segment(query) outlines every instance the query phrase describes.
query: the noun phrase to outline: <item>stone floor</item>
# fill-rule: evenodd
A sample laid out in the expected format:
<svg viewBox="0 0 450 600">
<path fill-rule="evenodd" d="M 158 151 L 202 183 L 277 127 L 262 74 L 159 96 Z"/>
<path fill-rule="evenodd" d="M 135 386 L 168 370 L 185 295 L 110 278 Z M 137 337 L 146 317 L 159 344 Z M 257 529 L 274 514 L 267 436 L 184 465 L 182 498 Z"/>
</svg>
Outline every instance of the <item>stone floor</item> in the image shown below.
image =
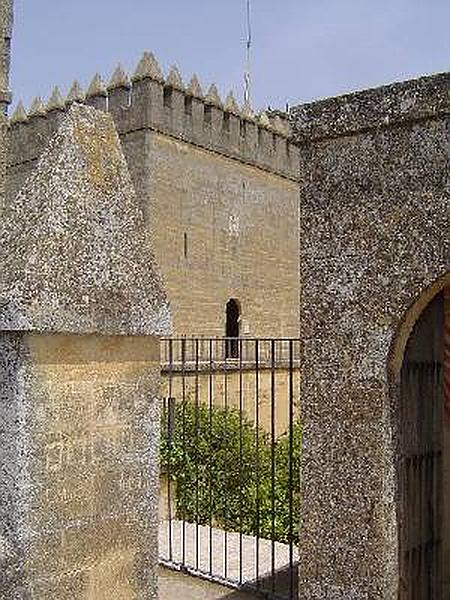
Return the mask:
<svg viewBox="0 0 450 600">
<path fill-rule="evenodd" d="M 217 528 L 192 524 L 177 520 L 160 522 L 159 537 L 160 557 L 163 561 L 183 564 L 195 570 L 204 572 L 221 579 L 250 584 L 258 579 L 266 590 L 274 588 L 279 592 L 286 594 L 289 587 L 289 546 L 281 543 L 272 544 L 270 540 L 256 538 L 234 532 L 226 532 Z M 222 598 L 233 600 L 255 598 L 252 594 L 241 592 L 183 573 L 175 572 L 170 569 L 161 568 L 161 579 L 160 586 L 161 600 L 201 598 L 209 599 Z M 274 569 L 276 575 L 272 579 L 272 552 L 273 548 L 275 553 Z M 295 548 L 293 559 L 295 564 L 299 559 Z M 260 567 L 256 570 L 256 555 Z M 294 587 L 298 583 L 295 576 Z M 213 549 L 210 554 L 210 543 Z M 169 546 L 169 536 L 172 542 Z"/>
<path fill-rule="evenodd" d="M 221 585 L 207 581 L 203 579 L 174 571 L 160 566 L 159 573 L 159 600 L 255 600 L 255 595 L 244 592 L 237 591 Z"/>
</svg>

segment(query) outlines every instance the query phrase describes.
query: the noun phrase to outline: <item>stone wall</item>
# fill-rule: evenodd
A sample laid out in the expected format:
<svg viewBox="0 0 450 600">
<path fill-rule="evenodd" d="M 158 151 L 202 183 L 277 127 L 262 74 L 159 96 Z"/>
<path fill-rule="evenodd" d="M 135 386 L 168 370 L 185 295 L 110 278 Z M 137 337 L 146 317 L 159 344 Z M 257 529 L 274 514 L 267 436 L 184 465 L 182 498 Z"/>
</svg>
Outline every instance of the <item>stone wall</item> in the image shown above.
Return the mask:
<svg viewBox="0 0 450 600">
<path fill-rule="evenodd" d="M 295 183 L 277 175 L 213 154 L 166 136 L 154 134 L 149 140 L 146 180 L 148 191 L 149 223 L 158 223 L 154 237 L 155 252 L 169 292 L 176 334 L 218 336 L 225 335 L 225 306 L 230 297 L 237 299 L 241 309 L 241 331 L 244 336 L 296 336 L 298 331 L 298 235 L 297 231 L 298 209 L 298 191 Z"/>
<path fill-rule="evenodd" d="M 6 179 L 7 165 L 7 150 L 8 140 L 7 121 L 4 115 L 0 112 L 0 218 L 3 211 L 5 200 Z"/>
<path fill-rule="evenodd" d="M 0 337 L 1 411 L 0 452 L 2 468 L 0 478 L 0 563 L 0 598 L 28 597 L 68 599 L 79 598 L 106 600 L 112 592 L 120 598 L 155 597 L 156 584 L 158 496 L 159 374 L 159 344 L 156 338 L 2 333 Z"/>
<path fill-rule="evenodd" d="M 271 433 L 272 385 L 272 377 L 270 369 L 260 368 L 257 382 L 254 367 L 243 370 L 241 376 L 238 370 L 230 370 L 226 373 L 217 369 L 210 374 L 205 369 L 196 374 L 188 370 L 183 373 L 179 371 L 168 373 L 166 368 L 162 373 L 162 385 L 161 389 L 163 398 L 173 398 L 177 403 L 182 402 L 183 398 L 194 403 L 197 397 L 199 403 L 209 406 L 238 409 L 242 405 L 245 417 L 253 423 L 257 422 L 267 433 Z M 288 369 L 277 368 L 273 377 L 275 418 L 275 433 L 277 437 L 287 432 L 289 425 L 289 395 L 290 375 Z M 294 418 L 298 418 L 299 412 L 299 369 L 295 366 L 292 377 L 294 414 Z M 240 389 L 242 385 L 242 400 L 240 396 Z"/>
<path fill-rule="evenodd" d="M 304 347 L 301 377 L 302 416 L 304 437 L 303 464 L 302 538 L 300 542 L 300 588 L 302 598 L 397 599 L 399 581 L 397 547 L 396 477 L 396 397 L 402 354 L 408 335 L 422 307 L 449 279 L 450 256 L 449 219 L 449 73 L 296 107 L 291 114 L 296 138 L 300 145 L 300 265 L 302 281 L 300 331 Z"/>
<path fill-rule="evenodd" d="M 93 87 L 85 100 L 79 91 L 78 100 L 108 108 L 116 123 L 139 202 L 153 235 L 155 249 L 172 307 L 175 334 L 219 336 L 224 335 L 225 307 L 228 298 L 236 298 L 241 306 L 243 320 L 241 333 L 252 336 L 296 336 L 298 331 L 298 235 L 297 148 L 289 139 L 289 131 L 279 114 L 257 118 L 239 108 L 229 100 L 223 104 L 214 90 L 204 95 L 199 87 L 175 85 L 173 70 L 165 80 L 143 59 L 135 74 L 132 87 L 126 75 L 116 72 L 108 88 Z M 10 137 L 9 196 L 13 197 L 31 172 L 42 149 L 64 115 L 65 103 L 61 100 L 60 104 L 36 105 L 28 116 L 16 116 L 11 122 Z"/>
</svg>

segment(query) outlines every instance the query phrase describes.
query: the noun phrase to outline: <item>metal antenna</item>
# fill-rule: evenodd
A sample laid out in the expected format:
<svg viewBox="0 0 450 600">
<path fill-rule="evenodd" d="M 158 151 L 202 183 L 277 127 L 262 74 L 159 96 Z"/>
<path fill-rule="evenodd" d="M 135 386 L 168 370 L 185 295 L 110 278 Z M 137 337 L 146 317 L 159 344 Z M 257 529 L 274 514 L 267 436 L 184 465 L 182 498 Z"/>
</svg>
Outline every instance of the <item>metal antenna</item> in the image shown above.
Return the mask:
<svg viewBox="0 0 450 600">
<path fill-rule="evenodd" d="M 252 40 L 251 17 L 251 7 L 250 0 L 246 0 L 246 19 L 247 31 L 246 54 L 246 64 L 244 78 L 244 104 L 250 105 L 251 97 L 251 50 Z"/>
</svg>

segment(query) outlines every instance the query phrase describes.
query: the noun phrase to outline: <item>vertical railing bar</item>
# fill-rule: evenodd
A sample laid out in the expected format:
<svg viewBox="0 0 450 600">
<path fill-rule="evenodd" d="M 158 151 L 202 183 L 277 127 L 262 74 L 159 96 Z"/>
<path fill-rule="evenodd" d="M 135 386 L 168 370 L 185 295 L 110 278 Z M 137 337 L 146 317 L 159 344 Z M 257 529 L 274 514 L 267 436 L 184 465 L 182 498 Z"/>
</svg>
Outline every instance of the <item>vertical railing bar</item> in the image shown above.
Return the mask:
<svg viewBox="0 0 450 600">
<path fill-rule="evenodd" d="M 196 512 L 195 522 L 196 531 L 195 536 L 196 552 L 195 550 L 196 558 L 196 568 L 198 571 L 199 565 L 199 461 L 198 457 L 199 435 L 199 340 L 196 338 L 195 345 L 195 420 L 195 446 L 196 480 L 196 488 L 195 492 L 196 496 L 196 506 L 195 510 Z"/>
<path fill-rule="evenodd" d="M 408 522 L 408 529 L 405 533 L 405 545 L 408 550 L 408 571 L 410 575 L 408 582 L 408 589 L 409 593 L 414 593 L 411 587 L 413 581 L 415 564 L 414 563 L 414 551 L 411 545 L 415 532 L 415 506 L 414 502 L 415 478 L 414 455 L 415 450 L 414 445 L 414 403 L 412 407 L 409 411 L 406 405 L 403 407 L 409 421 L 409 425 L 404 442 L 404 447 L 405 454 L 409 457 L 408 468 L 408 475 L 409 487 L 405 500 L 407 503 L 406 509 Z M 414 377 L 414 373 L 412 369 L 407 371 L 405 378 L 405 385 L 407 389 L 406 397 L 411 398 L 411 391 L 415 389 L 415 381 L 411 381 Z"/>
<path fill-rule="evenodd" d="M 185 371 L 186 351 L 186 340 L 185 337 L 182 341 L 182 406 L 182 464 L 186 466 L 186 375 Z M 182 523 L 182 563 L 184 567 L 186 563 L 186 514 L 183 514 Z"/>
<path fill-rule="evenodd" d="M 172 339 L 169 339 L 169 395 L 167 417 L 168 454 L 167 467 L 167 487 L 168 509 L 168 534 L 169 560 L 173 561 L 172 533 L 172 505 L 171 482 L 171 471 L 172 449 L 172 441 L 170 433 L 171 405 L 173 394 L 173 343 Z"/>
<path fill-rule="evenodd" d="M 212 450 L 212 424 L 213 402 L 213 339 L 210 339 L 209 348 L 209 423 L 209 454 L 211 458 L 209 472 L 209 488 L 208 490 L 209 506 L 209 572 L 212 576 L 213 568 L 213 542 L 212 519 L 212 469 L 211 469 L 213 462 L 211 448 Z"/>
<path fill-rule="evenodd" d="M 423 441 L 422 447 L 421 470 L 421 477 L 420 481 L 422 498 L 422 525 L 421 529 L 422 559 L 421 569 L 422 587 L 422 592 L 426 598 L 427 590 L 430 579 L 428 571 L 428 562 L 427 555 L 429 551 L 429 533 L 432 531 L 429 525 L 428 511 L 426 510 L 427 500 L 427 480 L 428 458 L 428 452 L 430 447 L 429 432 L 429 426 L 430 406 L 424 406 L 423 423 L 423 428 L 421 434 Z M 431 398 L 431 406 L 433 403 L 433 398 Z"/>
<path fill-rule="evenodd" d="M 163 463 L 161 458 L 160 470 L 162 475 L 164 471 L 167 479 L 168 475 L 168 469 L 167 465 L 168 457 L 168 438 L 167 415 L 167 411 L 168 398 L 165 393 L 162 398 L 162 404 L 161 427 L 161 447 L 166 446 L 166 461 Z M 165 347 L 164 340 L 162 340 L 162 356 L 165 352 Z M 163 492 L 166 490 L 162 490 Z M 167 527 L 166 532 L 167 534 Z M 167 512 L 168 515 L 168 509 Z M 165 557 L 167 559 L 166 555 Z"/>
<path fill-rule="evenodd" d="M 256 413 L 255 416 L 256 456 L 255 474 L 256 478 L 256 574 L 256 585 L 258 590 L 260 587 L 259 570 L 260 542 L 259 544 L 260 524 L 260 500 L 259 493 L 260 495 L 259 480 L 260 475 L 259 468 L 259 351 L 258 338 L 255 341 L 255 408 Z"/>
<path fill-rule="evenodd" d="M 288 400 L 289 414 L 289 436 L 288 483 L 288 492 L 289 530 L 289 600 L 294 600 L 294 587 L 293 542 L 293 456 L 294 446 L 293 442 L 294 428 L 294 424 L 293 379 L 293 341 L 289 339 L 289 352 L 288 356 L 289 364 L 289 379 L 288 390 L 289 396 Z"/>
<path fill-rule="evenodd" d="M 225 447 L 228 454 L 228 442 L 229 438 L 228 431 L 228 391 L 227 387 L 228 383 L 227 372 L 227 361 L 225 343 L 224 341 L 221 348 L 223 354 L 222 359 L 224 371 L 224 405 L 225 413 L 224 417 L 225 433 Z M 228 508 L 227 493 L 224 493 L 224 576 L 227 580 L 228 566 L 227 562 L 228 558 L 228 534 L 227 530 Z"/>
<path fill-rule="evenodd" d="M 424 463 L 423 483 L 424 491 L 424 506 L 427 506 L 427 500 L 430 488 L 429 470 L 430 466 L 430 456 L 432 449 L 432 443 L 433 439 L 432 430 L 432 413 L 435 401 L 439 400 L 434 395 L 435 388 L 432 385 L 432 392 L 431 405 L 426 411 L 426 445 Z M 432 550 L 435 537 L 434 533 L 434 529 L 430 521 L 430 513 L 427 509 L 425 521 L 425 537 L 424 572 L 426 580 L 425 593 L 429 596 L 432 579 L 430 556 Z M 431 377 L 434 378 L 434 367 L 433 365 Z M 431 501 L 434 506 L 434 499 L 431 495 Z"/>
<path fill-rule="evenodd" d="M 432 425 L 434 404 L 436 399 L 433 394 L 434 390 L 432 385 L 432 390 L 431 405 L 426 407 L 425 418 L 425 450 L 422 482 L 424 493 L 424 508 L 427 504 L 428 494 L 431 492 L 429 472 L 430 468 L 430 455 L 432 450 L 433 440 L 433 429 Z M 426 515 L 424 521 L 424 542 L 425 546 L 423 566 L 424 580 L 425 578 L 424 591 L 425 597 L 430 598 L 431 586 L 433 585 L 432 570 L 432 564 L 430 561 L 430 556 L 433 551 L 433 543 L 435 538 L 433 525 L 430 520 L 430 511 L 426 509 Z M 431 494 L 431 500 L 433 506 L 434 504 L 434 499 Z"/>
<path fill-rule="evenodd" d="M 270 396 L 271 406 L 271 485 L 271 588 L 272 592 L 275 592 L 275 469 L 276 471 L 275 462 L 275 340 L 272 338 L 270 345 L 270 364 L 271 372 L 270 376 L 271 380 Z"/>
<path fill-rule="evenodd" d="M 214 376 L 223 372 L 223 398 L 217 400 L 224 409 L 224 453 L 228 452 L 230 441 L 228 430 L 230 415 L 230 398 L 235 386 L 234 370 L 238 370 L 239 436 L 239 585 L 245 582 L 243 559 L 245 523 L 244 436 L 244 361 L 254 359 L 255 401 L 254 430 L 255 456 L 254 462 L 256 511 L 255 518 L 255 589 L 271 598 L 284 598 L 287 590 L 280 589 L 276 571 L 277 559 L 277 476 L 278 468 L 276 447 L 278 426 L 277 369 L 288 367 L 288 429 L 289 433 L 288 484 L 288 535 L 289 557 L 289 600 L 294 600 L 295 577 L 294 560 L 295 553 L 294 492 L 295 463 L 294 456 L 294 420 L 295 414 L 294 391 L 294 363 L 297 367 L 297 339 L 254 338 L 250 340 L 236 339 L 237 360 L 228 360 L 226 353 L 226 338 L 201 339 L 184 337 L 179 339 L 179 347 L 175 348 L 170 338 L 164 346 L 164 357 L 168 359 L 168 398 L 163 398 L 163 422 L 167 422 L 167 475 L 169 558 L 172 563 L 179 561 L 179 542 L 173 540 L 175 514 L 173 504 L 172 465 L 174 446 L 170 428 L 176 429 L 175 413 L 176 401 L 172 394 L 182 394 L 182 465 L 187 459 L 188 395 L 191 389 L 187 377 L 194 367 L 195 431 L 195 563 L 191 562 L 191 541 L 189 525 L 185 512 L 182 519 L 182 550 L 181 565 L 187 567 L 195 564 L 195 570 L 199 572 L 205 567 L 201 554 L 202 537 L 200 529 L 201 515 L 203 480 L 208 481 L 209 504 L 206 519 L 209 529 L 209 576 L 214 577 L 223 571 L 223 580 L 228 580 L 235 568 L 230 569 L 230 500 L 225 494 L 222 501 L 223 511 L 217 512 L 218 506 L 214 504 L 214 478 L 224 476 L 215 472 L 212 452 L 215 427 L 214 414 Z M 200 363 L 204 356 L 209 377 L 207 388 L 209 412 L 207 426 L 210 448 L 206 478 L 199 460 L 199 444 L 203 436 L 200 417 Z M 270 484 L 271 586 L 268 590 L 262 576 L 262 559 L 266 560 L 261 538 L 266 537 L 266 506 L 261 485 L 261 477 L 270 463 Z M 214 525 L 216 517 L 220 518 L 223 513 L 223 570 L 215 560 Z M 260 405 L 262 390 L 267 388 L 270 369 L 270 434 L 266 433 L 267 422 L 265 405 Z M 420 490 L 429 481 L 433 485 L 433 473 L 428 474 L 428 464 L 417 465 L 416 474 Z M 418 551 L 414 564 L 422 572 L 432 570 L 432 564 L 424 560 Z M 181 367 L 174 362 L 174 352 L 181 361 Z M 266 446 L 269 440 L 271 445 L 269 461 Z M 245 342 L 254 350 L 254 356 L 244 346 Z M 181 373 L 181 390 L 175 375 Z M 420 520 L 417 524 L 420 531 L 425 525 Z M 232 405 L 237 406 L 233 397 Z"/>
<path fill-rule="evenodd" d="M 419 430 L 421 444 L 419 450 L 417 461 L 417 468 L 418 486 L 417 490 L 418 496 L 418 527 L 416 540 L 418 544 L 418 569 L 417 573 L 418 579 L 418 595 L 421 599 L 423 590 L 423 576 L 422 572 L 423 568 L 423 563 L 422 556 L 424 549 L 423 543 L 424 541 L 423 529 L 424 531 L 423 504 L 423 491 L 422 478 L 424 454 L 423 436 L 423 432 Z M 423 418 L 422 413 L 420 413 Z"/>
<path fill-rule="evenodd" d="M 239 583 L 242 584 L 243 578 L 242 554 L 243 548 L 243 479 L 242 475 L 243 463 L 243 380 L 242 363 L 243 359 L 242 354 L 242 340 L 240 340 L 239 367 Z"/>
<path fill-rule="evenodd" d="M 442 521 L 442 517 L 438 516 L 442 510 L 442 503 L 444 499 L 443 480 L 443 465 L 440 463 L 442 455 L 443 433 L 444 422 L 445 417 L 444 410 L 444 394 L 445 378 L 444 365 L 437 364 L 435 371 L 435 379 L 434 388 L 439 396 L 439 405 L 436 398 L 435 400 L 438 410 L 435 411 L 435 415 L 433 420 L 437 420 L 437 430 L 436 435 L 438 442 L 433 444 L 433 449 L 435 453 L 433 460 L 433 473 L 434 471 L 434 463 L 436 463 L 436 480 L 440 477 L 440 486 L 436 481 L 434 506 L 435 508 L 434 513 L 439 520 L 434 524 L 433 529 L 435 533 L 435 543 L 433 547 L 434 552 L 433 557 L 433 562 L 436 566 L 434 570 L 433 579 L 436 589 L 442 576 L 441 569 L 442 569 L 441 554 L 441 535 L 439 535 L 442 531 L 439 526 Z"/>
<path fill-rule="evenodd" d="M 425 575 L 425 556 L 426 546 L 425 542 L 426 532 L 426 520 L 424 512 L 424 508 L 426 497 L 424 487 L 424 482 L 425 461 L 427 442 L 426 436 L 427 432 L 426 427 L 426 421 L 428 409 L 424 402 L 421 402 L 419 414 L 420 416 L 420 427 L 418 432 L 420 441 L 419 457 L 418 462 L 419 494 L 419 556 L 419 594 L 422 599 L 424 593 Z M 428 382 L 429 376 L 428 370 L 426 370 L 426 378 Z"/>
</svg>

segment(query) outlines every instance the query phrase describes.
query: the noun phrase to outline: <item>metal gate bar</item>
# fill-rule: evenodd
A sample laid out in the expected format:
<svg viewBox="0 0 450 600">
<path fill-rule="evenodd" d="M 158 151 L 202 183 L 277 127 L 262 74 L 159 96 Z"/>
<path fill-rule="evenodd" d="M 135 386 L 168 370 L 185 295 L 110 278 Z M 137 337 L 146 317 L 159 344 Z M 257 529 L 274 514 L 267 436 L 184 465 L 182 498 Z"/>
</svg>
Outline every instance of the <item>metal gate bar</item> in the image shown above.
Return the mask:
<svg viewBox="0 0 450 600">
<path fill-rule="evenodd" d="M 443 391 L 442 382 L 442 297 L 437 297 L 424 312 L 414 328 L 406 349 L 401 375 L 400 438 L 399 482 L 400 486 L 400 535 L 401 571 L 400 600 L 442 600 L 442 438 Z"/>
<path fill-rule="evenodd" d="M 297 555 L 299 496 L 300 425 L 298 420 L 300 343 L 299 339 L 172 338 L 162 341 L 162 371 L 164 386 L 162 426 L 161 470 L 165 477 L 160 519 L 160 560 L 164 565 L 235 587 L 250 589 L 267 598 L 289 600 L 297 597 Z M 228 351 L 231 346 L 235 349 L 232 357 Z"/>
</svg>

